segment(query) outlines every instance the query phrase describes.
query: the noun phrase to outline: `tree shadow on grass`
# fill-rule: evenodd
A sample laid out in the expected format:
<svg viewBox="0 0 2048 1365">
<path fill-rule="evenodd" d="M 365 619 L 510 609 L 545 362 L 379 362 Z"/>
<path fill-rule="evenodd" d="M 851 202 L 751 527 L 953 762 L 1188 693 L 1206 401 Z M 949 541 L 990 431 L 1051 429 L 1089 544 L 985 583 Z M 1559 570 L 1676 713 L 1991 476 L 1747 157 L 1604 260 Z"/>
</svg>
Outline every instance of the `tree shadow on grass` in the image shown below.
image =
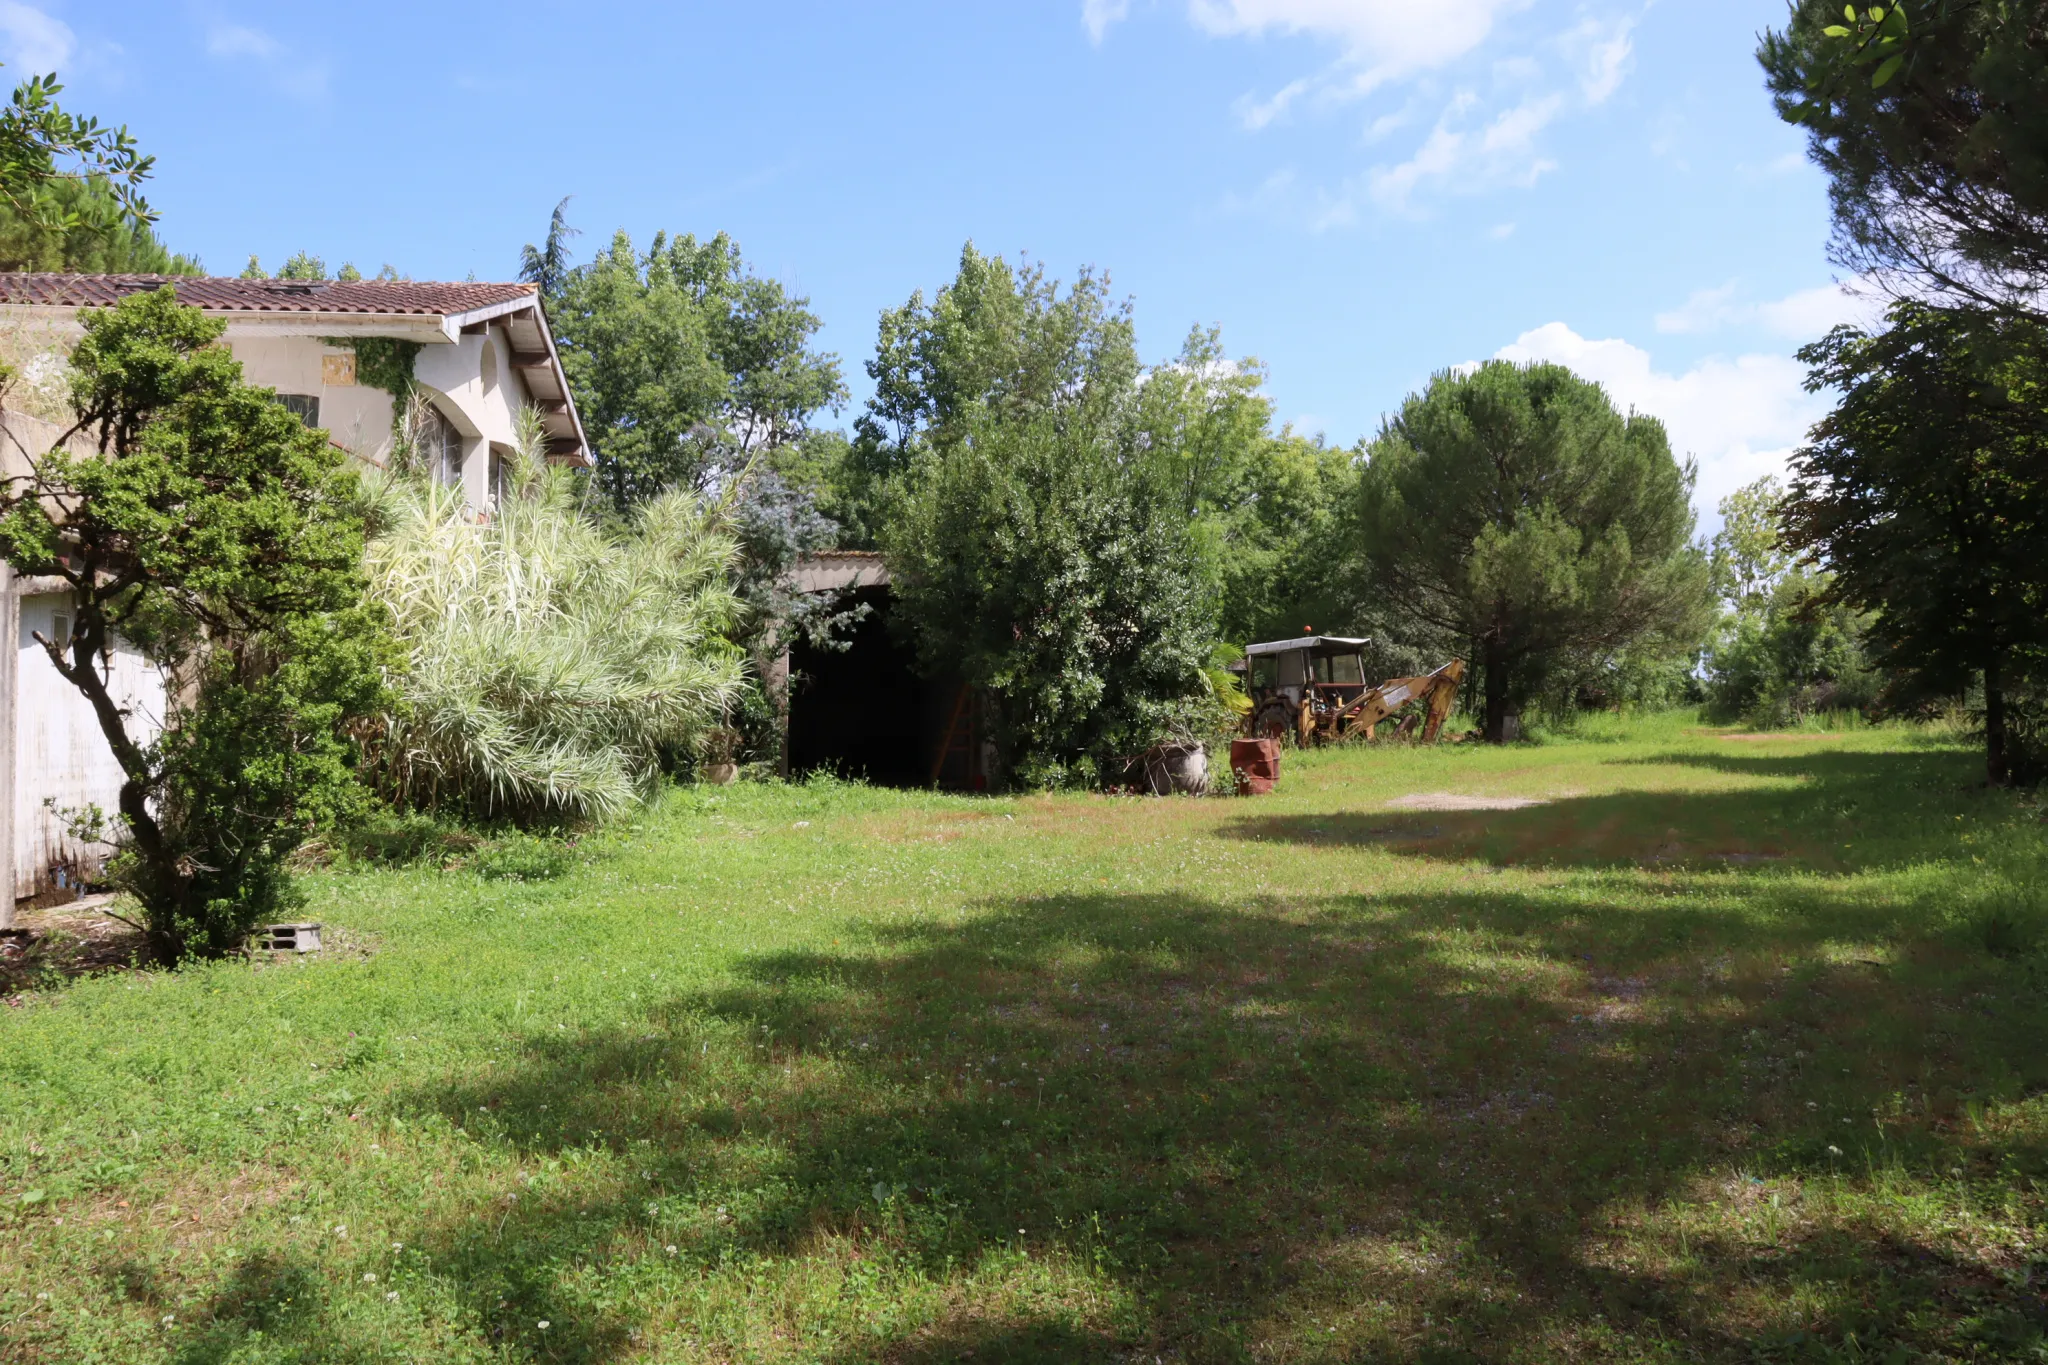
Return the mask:
<svg viewBox="0 0 2048 1365">
<path fill-rule="evenodd" d="M 1776 868 L 1840 872 L 1958 853 L 1953 816 L 1968 810 L 2018 818 L 2007 796 L 1973 784 L 1972 758 L 1950 751 L 1924 749 L 1878 753 L 1832 750 L 1779 755 L 1680 752 L 1616 761 L 1623 766 L 1692 767 L 1755 780 L 1753 785 L 1724 791 L 1636 790 L 1597 796 L 1562 796 L 1520 810 L 1420 811 L 1386 808 L 1378 798 L 1361 810 L 1274 815 L 1249 810 L 1224 826 L 1224 837 L 1257 842 L 1283 841 L 1314 847 L 1380 847 L 1404 856 L 1500 866 L 1769 871 Z"/>
<path fill-rule="evenodd" d="M 505 1351 L 559 1361 L 619 1359 L 660 1304 L 692 1342 L 834 1360 L 1442 1359 L 1673 1353 L 1702 1359 L 1828 1359 L 1844 1349 L 1963 1350 L 1988 1321 L 2024 1347 L 2041 1339 L 2038 1293 L 1952 1251 L 1935 1217 L 1917 1231 L 1799 1209 L 1841 1171 L 1937 1185 L 1936 1170 L 2044 1172 L 2044 1153 L 1954 1121 L 1964 1096 L 2012 1097 L 2048 1082 L 2048 1060 L 2023 1042 L 2048 1023 L 2038 1000 L 1991 1011 L 1955 1011 L 1952 987 L 1882 963 L 1805 954 L 1816 936 L 1879 942 L 1896 910 L 1837 895 L 1824 882 L 1778 893 L 1767 913 L 1702 915 L 1649 902 L 1476 883 L 1459 891 L 1234 904 L 1186 896 L 1085 895 L 997 902 L 973 918 L 888 929 L 857 950 L 763 955 L 726 990 L 669 1000 L 619 1030 L 532 1040 L 510 1072 L 399 1098 L 399 1110 L 467 1126 L 485 1146 L 563 1173 L 419 1234 Z M 1672 1202 L 1714 1213 L 1690 1243 L 1674 1243 Z"/>
<path fill-rule="evenodd" d="M 175 1357 L 177 1365 L 228 1365 L 267 1359 L 262 1347 L 267 1340 L 319 1342 L 329 1335 L 320 1278 L 311 1268 L 292 1258 L 261 1252 L 242 1259 L 199 1314 L 197 1334 L 184 1341 Z"/>
</svg>

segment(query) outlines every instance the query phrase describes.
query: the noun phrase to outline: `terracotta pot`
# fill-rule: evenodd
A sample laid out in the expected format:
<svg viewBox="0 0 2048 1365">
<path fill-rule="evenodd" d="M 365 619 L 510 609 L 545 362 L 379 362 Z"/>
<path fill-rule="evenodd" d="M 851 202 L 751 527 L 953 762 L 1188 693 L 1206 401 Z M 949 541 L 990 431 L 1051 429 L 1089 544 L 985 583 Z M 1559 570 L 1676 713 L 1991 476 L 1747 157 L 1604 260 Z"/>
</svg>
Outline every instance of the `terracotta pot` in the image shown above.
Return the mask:
<svg viewBox="0 0 2048 1365">
<path fill-rule="evenodd" d="M 723 786 L 733 783 L 736 779 L 738 769 L 737 764 L 728 762 L 708 764 L 703 770 L 704 780 L 713 785 Z"/>
</svg>

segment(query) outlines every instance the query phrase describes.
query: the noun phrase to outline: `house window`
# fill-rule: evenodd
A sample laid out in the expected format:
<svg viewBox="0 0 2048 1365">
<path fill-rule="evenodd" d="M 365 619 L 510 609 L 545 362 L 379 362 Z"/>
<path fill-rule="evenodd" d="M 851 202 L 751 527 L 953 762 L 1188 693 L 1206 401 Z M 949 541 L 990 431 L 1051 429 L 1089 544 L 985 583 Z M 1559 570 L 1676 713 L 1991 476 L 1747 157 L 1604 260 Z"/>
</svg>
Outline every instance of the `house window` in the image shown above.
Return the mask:
<svg viewBox="0 0 2048 1365">
<path fill-rule="evenodd" d="M 307 428 L 316 428 L 320 426 L 320 400 L 317 396 L 279 393 L 275 395 L 275 401 L 299 418 Z"/>
<path fill-rule="evenodd" d="M 61 649 L 68 649 L 71 635 L 71 620 L 67 613 L 53 613 L 50 640 Z"/>
<path fill-rule="evenodd" d="M 423 410 L 416 436 L 418 452 L 434 480 L 444 486 L 455 487 L 461 485 L 463 461 L 461 435 L 437 408 L 427 405 Z"/>
<path fill-rule="evenodd" d="M 488 471 L 489 475 L 488 492 L 493 506 L 501 506 L 511 498 L 511 465 L 500 446 L 494 445 L 490 448 Z"/>
</svg>

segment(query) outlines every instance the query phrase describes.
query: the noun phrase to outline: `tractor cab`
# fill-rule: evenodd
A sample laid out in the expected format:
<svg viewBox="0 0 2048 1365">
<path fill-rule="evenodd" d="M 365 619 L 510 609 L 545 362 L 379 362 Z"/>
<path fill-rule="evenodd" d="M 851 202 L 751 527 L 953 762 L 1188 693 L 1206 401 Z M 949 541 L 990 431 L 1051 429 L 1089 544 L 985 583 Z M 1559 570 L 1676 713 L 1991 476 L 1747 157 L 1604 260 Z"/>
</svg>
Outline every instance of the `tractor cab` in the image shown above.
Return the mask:
<svg viewBox="0 0 2048 1365">
<path fill-rule="evenodd" d="M 1247 731 L 1255 737 L 1278 738 L 1291 734 L 1306 744 L 1325 716 L 1333 716 L 1355 703 L 1367 690 L 1363 653 L 1370 639 L 1308 635 L 1297 638 L 1248 645 L 1242 667 L 1251 704 Z"/>
</svg>

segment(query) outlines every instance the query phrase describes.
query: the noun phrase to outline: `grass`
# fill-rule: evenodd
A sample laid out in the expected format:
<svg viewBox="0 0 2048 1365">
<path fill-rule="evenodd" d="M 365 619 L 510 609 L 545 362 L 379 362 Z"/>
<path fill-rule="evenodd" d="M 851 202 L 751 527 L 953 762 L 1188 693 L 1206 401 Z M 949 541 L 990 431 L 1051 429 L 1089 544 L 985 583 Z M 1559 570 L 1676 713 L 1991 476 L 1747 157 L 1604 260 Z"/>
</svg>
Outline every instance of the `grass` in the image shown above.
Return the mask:
<svg viewBox="0 0 2048 1365">
<path fill-rule="evenodd" d="M 828 784 L 682 791 L 555 864 L 528 849 L 494 875 L 396 868 L 316 877 L 313 911 L 346 945 L 317 959 L 106 975 L 15 999 L 0 1020 L 0 1359 L 41 1362 L 672 1361 L 2048 1360 L 2048 969 L 2040 950 L 2044 825 L 2024 799 L 1975 786 L 1977 756 L 1945 737 L 1889 728 L 1736 740 L 1662 716 L 1531 747 L 1290 753 L 1279 793 L 1259 800 L 969 799 Z M 1387 809 L 1415 792 L 1546 799 L 1516 811 Z"/>
</svg>

